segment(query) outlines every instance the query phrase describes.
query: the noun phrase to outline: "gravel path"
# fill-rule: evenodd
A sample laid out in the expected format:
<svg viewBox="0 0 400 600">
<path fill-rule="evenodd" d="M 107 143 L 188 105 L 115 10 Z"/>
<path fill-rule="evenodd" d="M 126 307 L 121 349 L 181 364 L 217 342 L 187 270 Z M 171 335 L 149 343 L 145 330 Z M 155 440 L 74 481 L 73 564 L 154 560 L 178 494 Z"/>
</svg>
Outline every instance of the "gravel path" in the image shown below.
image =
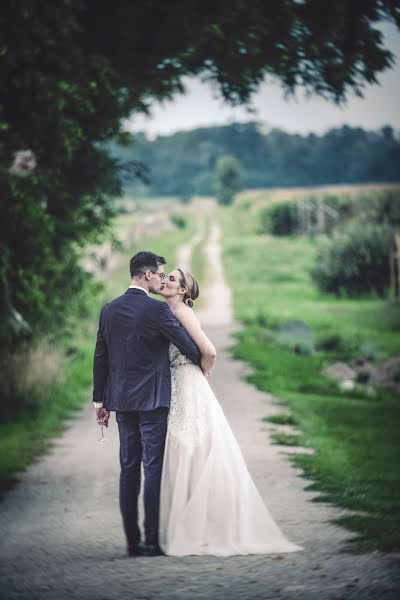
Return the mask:
<svg viewBox="0 0 400 600">
<path fill-rule="evenodd" d="M 259 420 L 264 416 L 281 411 L 274 399 L 243 381 L 245 365 L 232 360 L 227 350 L 232 341 L 230 290 L 220 281 L 208 297 L 216 299 L 212 309 L 203 311 L 200 317 L 218 349 L 218 363 L 212 378 L 212 384 L 239 441 L 251 472 L 274 517 L 288 537 L 306 548 L 302 552 L 285 555 L 219 558 L 211 557 L 185 557 L 127 558 L 118 505 L 118 435 L 114 417 L 107 432 L 108 442 L 97 444 L 99 434 L 91 405 L 86 407 L 73 418 L 64 434 L 56 440 L 51 451 L 28 469 L 0 506 L 0 596 L 7 599 L 58 600 L 78 598 L 84 600 L 219 599 L 223 600 L 264 599 L 310 600 L 395 599 L 399 592 L 398 556 L 375 553 L 357 556 L 342 552 L 349 533 L 329 523 L 340 512 L 329 505 L 309 502 L 314 495 L 303 490 L 306 482 L 290 464 L 282 448 L 269 444 L 268 429 Z M 214 227 L 208 247 L 210 268 L 221 277 L 219 229 Z"/>
</svg>

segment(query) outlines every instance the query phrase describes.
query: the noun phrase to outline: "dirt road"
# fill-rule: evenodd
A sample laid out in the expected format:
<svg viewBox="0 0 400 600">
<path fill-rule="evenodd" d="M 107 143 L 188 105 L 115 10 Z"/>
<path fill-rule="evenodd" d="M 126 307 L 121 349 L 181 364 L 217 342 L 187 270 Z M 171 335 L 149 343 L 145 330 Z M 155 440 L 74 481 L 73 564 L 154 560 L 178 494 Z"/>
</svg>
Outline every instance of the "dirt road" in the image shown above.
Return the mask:
<svg viewBox="0 0 400 600">
<path fill-rule="evenodd" d="M 245 366 L 230 357 L 228 350 L 233 329 L 230 292 L 223 279 L 219 228 L 214 226 L 208 245 L 208 258 L 214 287 L 207 291 L 208 306 L 200 315 L 207 331 L 217 346 L 218 363 L 211 382 L 242 448 L 250 470 L 270 510 L 289 539 L 303 546 L 305 551 L 287 555 L 218 558 L 212 557 L 185 557 L 127 558 L 118 505 L 118 445 L 116 424 L 113 417 L 104 445 L 97 443 L 99 433 L 90 404 L 74 416 L 64 434 L 55 441 L 53 449 L 23 474 L 19 483 L 7 496 L 0 507 L 0 597 L 8 599 L 59 600 L 78 598 L 83 600 L 202 599 L 231 600 L 264 599 L 309 600 L 394 599 L 400 586 L 396 565 L 397 557 L 377 553 L 355 556 L 343 552 L 344 543 L 350 534 L 328 522 L 338 514 L 338 510 L 325 504 L 311 502 L 312 494 L 304 491 L 306 482 L 290 464 L 282 449 L 269 443 L 268 432 L 261 422 L 261 417 L 281 411 L 273 398 L 243 381 Z"/>
</svg>

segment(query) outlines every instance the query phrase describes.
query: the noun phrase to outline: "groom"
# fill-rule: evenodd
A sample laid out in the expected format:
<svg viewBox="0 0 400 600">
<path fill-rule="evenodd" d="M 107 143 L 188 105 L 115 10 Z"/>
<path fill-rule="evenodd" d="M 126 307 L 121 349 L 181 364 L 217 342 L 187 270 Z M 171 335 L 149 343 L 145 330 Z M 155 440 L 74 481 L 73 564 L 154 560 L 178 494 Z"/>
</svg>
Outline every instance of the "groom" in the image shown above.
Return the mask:
<svg viewBox="0 0 400 600">
<path fill-rule="evenodd" d="M 120 508 L 130 556 L 153 556 L 161 553 L 158 543 L 158 534 L 160 486 L 171 386 L 168 351 L 170 341 L 199 366 L 201 358 L 198 348 L 180 324 L 166 303 L 149 297 L 149 293 L 159 293 L 164 285 L 164 258 L 151 252 L 139 252 L 130 261 L 131 284 L 125 293 L 104 306 L 101 311 L 94 358 L 94 385 L 93 398 L 98 422 L 108 423 L 110 411 L 116 411 L 120 440 Z M 138 502 L 142 461 L 144 470 L 145 543 L 141 543 L 138 523 Z"/>
</svg>

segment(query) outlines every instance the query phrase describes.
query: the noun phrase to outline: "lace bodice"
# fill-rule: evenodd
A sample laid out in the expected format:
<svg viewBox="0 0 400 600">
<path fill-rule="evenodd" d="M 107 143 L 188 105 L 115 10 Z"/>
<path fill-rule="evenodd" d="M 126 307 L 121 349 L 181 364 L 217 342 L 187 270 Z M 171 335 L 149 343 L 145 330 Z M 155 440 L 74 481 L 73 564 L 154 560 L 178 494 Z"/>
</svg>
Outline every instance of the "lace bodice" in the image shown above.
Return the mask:
<svg viewBox="0 0 400 600">
<path fill-rule="evenodd" d="M 171 369 L 173 369 L 179 366 L 179 365 L 192 364 L 189 358 L 182 354 L 179 350 L 174 344 L 170 343 L 169 350 L 169 361 Z"/>
<path fill-rule="evenodd" d="M 194 392 L 199 383 L 199 378 L 205 378 L 200 368 L 192 363 L 192 361 L 180 352 L 178 348 L 171 343 L 169 349 L 169 356 L 171 372 L 171 400 L 168 424 L 169 433 L 174 440 L 185 445 L 189 452 L 201 444 L 207 430 L 207 426 L 204 409 L 201 404 L 194 400 Z M 190 369 L 185 368 L 186 365 L 190 365 Z"/>
</svg>

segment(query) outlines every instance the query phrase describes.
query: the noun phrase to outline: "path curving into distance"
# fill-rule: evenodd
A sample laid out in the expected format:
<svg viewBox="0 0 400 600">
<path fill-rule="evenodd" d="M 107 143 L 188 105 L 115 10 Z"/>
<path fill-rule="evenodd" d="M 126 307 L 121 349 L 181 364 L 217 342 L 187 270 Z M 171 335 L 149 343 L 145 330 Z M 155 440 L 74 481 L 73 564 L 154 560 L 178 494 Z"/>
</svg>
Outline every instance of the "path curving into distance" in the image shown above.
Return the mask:
<svg viewBox="0 0 400 600">
<path fill-rule="evenodd" d="M 218 357 L 211 384 L 238 439 L 250 470 L 273 516 L 288 537 L 305 548 L 302 552 L 284 555 L 218 558 L 214 557 L 183 557 L 127 558 L 118 504 L 118 434 L 114 416 L 107 432 L 108 441 L 103 444 L 96 443 L 99 435 L 92 406 L 88 405 L 71 419 L 65 432 L 55 440 L 51 451 L 21 474 L 19 483 L 6 496 L 0 507 L 0 597 L 9 600 L 153 600 L 180 599 L 229 600 L 350 600 L 395 599 L 399 588 L 399 579 L 395 569 L 398 556 L 375 553 L 357 556 L 342 552 L 350 533 L 329 523 L 340 511 L 328 505 L 309 501 L 316 495 L 303 491 L 307 483 L 290 464 L 282 448 L 269 444 L 269 428 L 261 422 L 262 417 L 282 411 L 275 398 L 244 382 L 246 366 L 232 359 L 228 351 L 236 325 L 232 320 L 231 293 L 223 275 L 220 228 L 215 222 L 206 244 L 210 286 L 206 291 L 206 308 L 198 313 L 206 331 L 217 347 Z M 196 239 L 178 255 L 178 266 L 188 266 Z"/>
</svg>

